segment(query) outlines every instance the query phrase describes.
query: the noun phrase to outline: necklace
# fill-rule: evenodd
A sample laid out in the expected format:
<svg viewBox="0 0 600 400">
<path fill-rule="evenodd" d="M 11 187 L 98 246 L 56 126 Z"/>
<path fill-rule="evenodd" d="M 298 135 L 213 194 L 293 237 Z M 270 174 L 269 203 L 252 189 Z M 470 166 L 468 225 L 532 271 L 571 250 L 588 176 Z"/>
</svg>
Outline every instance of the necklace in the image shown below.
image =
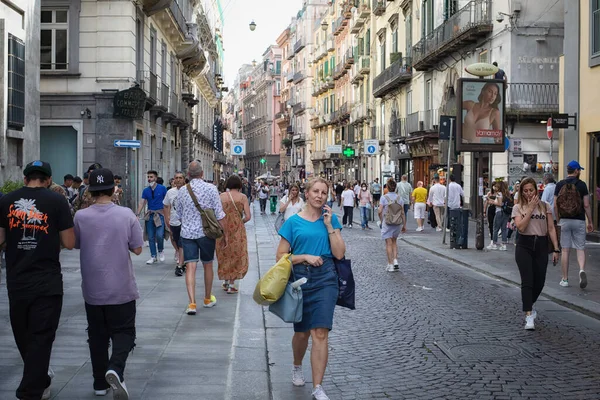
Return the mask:
<svg viewBox="0 0 600 400">
<path fill-rule="evenodd" d="M 96 201 L 95 204 L 99 204 L 104 205 L 113 203 L 112 202 L 112 200 L 108 201 L 106 201 L 100 202 L 101 201 Z"/>
</svg>

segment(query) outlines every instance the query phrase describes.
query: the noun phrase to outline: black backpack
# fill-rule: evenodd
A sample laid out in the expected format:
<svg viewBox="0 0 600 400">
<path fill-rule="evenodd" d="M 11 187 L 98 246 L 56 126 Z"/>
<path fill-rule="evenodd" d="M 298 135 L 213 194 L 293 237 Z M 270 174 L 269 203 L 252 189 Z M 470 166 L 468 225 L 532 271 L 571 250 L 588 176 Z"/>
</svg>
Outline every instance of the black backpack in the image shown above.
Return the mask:
<svg viewBox="0 0 600 400">
<path fill-rule="evenodd" d="M 502 211 L 506 214 L 511 215 L 513 210 L 514 205 L 514 201 L 512 197 L 508 197 L 503 199 L 502 207 Z"/>
</svg>

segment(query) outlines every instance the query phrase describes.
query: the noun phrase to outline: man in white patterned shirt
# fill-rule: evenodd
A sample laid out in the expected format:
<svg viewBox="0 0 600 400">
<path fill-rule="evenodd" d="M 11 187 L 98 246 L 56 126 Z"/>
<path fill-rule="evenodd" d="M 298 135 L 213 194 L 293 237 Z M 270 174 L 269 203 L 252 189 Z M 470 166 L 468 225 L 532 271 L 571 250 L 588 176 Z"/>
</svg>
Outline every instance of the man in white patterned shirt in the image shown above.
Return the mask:
<svg viewBox="0 0 600 400">
<path fill-rule="evenodd" d="M 216 244 L 216 240 L 209 238 L 204 235 L 201 216 L 186 186 L 180 188 L 177 199 L 178 205 L 176 211 L 181 222 L 181 237 L 184 256 L 184 261 L 186 265 L 186 284 L 190 303 L 186 311 L 188 315 L 196 315 L 195 289 L 196 277 L 196 269 L 198 261 L 202 262 L 204 269 L 204 280 L 205 286 L 204 307 L 209 308 L 216 305 L 216 299 L 211 293 L 214 275 L 213 270 L 213 262 Z M 203 180 L 203 171 L 199 161 L 194 161 L 189 164 L 188 171 L 189 183 L 201 208 L 214 210 L 215 215 L 225 232 L 224 220 L 225 216 L 217 187 Z M 226 237 L 223 235 L 224 245 L 227 246 Z"/>
</svg>

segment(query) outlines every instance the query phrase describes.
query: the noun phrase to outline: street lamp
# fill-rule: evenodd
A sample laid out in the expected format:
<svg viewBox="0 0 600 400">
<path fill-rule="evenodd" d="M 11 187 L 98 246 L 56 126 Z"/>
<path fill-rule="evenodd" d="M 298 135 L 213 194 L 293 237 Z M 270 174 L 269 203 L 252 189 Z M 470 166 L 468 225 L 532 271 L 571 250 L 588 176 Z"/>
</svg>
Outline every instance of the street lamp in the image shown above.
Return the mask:
<svg viewBox="0 0 600 400">
<path fill-rule="evenodd" d="M 255 31 L 256 27 L 256 23 L 252 20 L 250 24 L 249 23 L 249 27 L 251 31 Z"/>
<path fill-rule="evenodd" d="M 255 67 L 256 67 L 257 63 L 257 61 L 255 60 L 252 61 L 252 66 Z"/>
<path fill-rule="evenodd" d="M 327 31 L 329 25 L 328 25 L 327 21 L 323 21 L 321 24 L 321 28 L 323 31 Z"/>
</svg>

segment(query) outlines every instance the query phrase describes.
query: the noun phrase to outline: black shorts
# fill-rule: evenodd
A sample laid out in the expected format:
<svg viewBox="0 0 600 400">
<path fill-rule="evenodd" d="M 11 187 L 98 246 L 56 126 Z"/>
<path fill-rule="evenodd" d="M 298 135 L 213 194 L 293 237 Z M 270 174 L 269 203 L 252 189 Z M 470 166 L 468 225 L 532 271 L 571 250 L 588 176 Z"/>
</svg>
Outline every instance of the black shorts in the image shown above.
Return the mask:
<svg viewBox="0 0 600 400">
<path fill-rule="evenodd" d="M 181 235 L 181 225 L 177 226 L 170 225 L 170 229 L 172 236 L 172 240 L 176 243 L 178 247 L 182 247 L 182 243 L 180 233 Z"/>
<path fill-rule="evenodd" d="M 373 200 L 375 201 L 379 201 L 381 197 L 381 194 L 373 194 L 372 197 L 373 195 Z"/>
</svg>

